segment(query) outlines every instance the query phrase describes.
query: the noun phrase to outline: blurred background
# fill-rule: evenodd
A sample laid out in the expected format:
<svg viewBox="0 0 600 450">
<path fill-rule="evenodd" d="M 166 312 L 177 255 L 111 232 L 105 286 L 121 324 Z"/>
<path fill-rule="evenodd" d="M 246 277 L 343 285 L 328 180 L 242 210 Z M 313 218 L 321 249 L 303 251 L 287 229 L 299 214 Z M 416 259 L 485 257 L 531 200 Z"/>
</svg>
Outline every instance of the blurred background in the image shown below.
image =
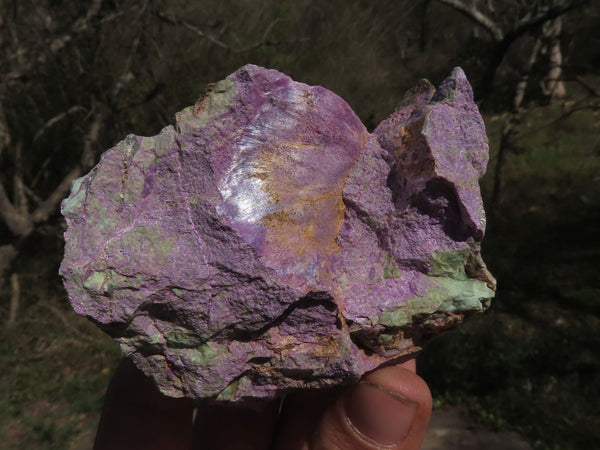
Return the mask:
<svg viewBox="0 0 600 450">
<path fill-rule="evenodd" d="M 483 254 L 498 283 L 497 299 L 487 313 L 470 319 L 465 326 L 432 341 L 419 358 L 420 372 L 431 386 L 437 410 L 459 408 L 467 413 L 469 428 L 517 432 L 535 449 L 600 449 L 600 2 L 571 0 L 259 0 L 0 0 L 0 449 L 79 449 L 97 424 L 104 391 L 120 357 L 117 344 L 71 310 L 57 273 L 62 256 L 64 223 L 58 211 L 73 179 L 89 171 L 101 153 L 130 133 L 152 136 L 172 121 L 175 112 L 194 103 L 210 83 L 220 80 L 246 62 L 279 69 L 298 81 L 325 86 L 347 100 L 370 130 L 393 111 L 407 89 L 424 77 L 436 85 L 458 64 L 472 82 L 488 131 L 492 155 L 482 188 L 489 219 Z"/>
</svg>

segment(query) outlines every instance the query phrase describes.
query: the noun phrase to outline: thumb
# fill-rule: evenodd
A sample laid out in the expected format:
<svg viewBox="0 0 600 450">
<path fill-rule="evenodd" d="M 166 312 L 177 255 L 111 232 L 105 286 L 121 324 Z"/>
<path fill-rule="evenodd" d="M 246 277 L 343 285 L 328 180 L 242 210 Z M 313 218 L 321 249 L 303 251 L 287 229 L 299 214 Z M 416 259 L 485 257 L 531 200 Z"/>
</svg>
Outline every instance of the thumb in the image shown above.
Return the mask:
<svg viewBox="0 0 600 450">
<path fill-rule="evenodd" d="M 400 450 L 418 450 L 423 440 L 431 412 L 432 401 L 430 392 L 425 382 L 414 371 L 414 361 L 402 365 L 385 367 L 372 372 L 357 385 L 345 391 L 334 400 L 329 403 L 312 432 L 305 439 L 306 446 L 298 448 L 308 448 L 316 450 L 338 450 L 345 449 L 370 450 L 382 448 Z M 284 445 L 279 448 L 289 448 Z"/>
</svg>

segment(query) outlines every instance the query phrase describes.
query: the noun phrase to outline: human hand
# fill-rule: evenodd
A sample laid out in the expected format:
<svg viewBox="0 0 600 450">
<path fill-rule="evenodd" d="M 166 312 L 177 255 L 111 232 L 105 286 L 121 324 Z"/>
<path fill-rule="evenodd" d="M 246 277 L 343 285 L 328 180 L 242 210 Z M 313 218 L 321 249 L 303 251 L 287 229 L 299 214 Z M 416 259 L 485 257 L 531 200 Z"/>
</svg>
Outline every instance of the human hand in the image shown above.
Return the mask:
<svg viewBox="0 0 600 450">
<path fill-rule="evenodd" d="M 427 385 L 415 372 L 414 360 L 398 365 L 381 368 L 367 375 L 355 386 L 318 391 L 297 392 L 287 396 L 280 412 L 280 401 L 272 401 L 259 410 L 244 407 L 208 405 L 199 408 L 193 423 L 193 402 L 188 399 L 176 399 L 164 396 L 158 391 L 151 380 L 143 375 L 130 361 L 124 360 L 117 370 L 108 390 L 94 446 L 94 450 L 143 449 L 194 450 L 198 449 L 251 450 L 338 450 L 345 449 L 368 450 L 377 449 L 418 450 L 423 440 L 431 411 L 431 396 Z"/>
</svg>

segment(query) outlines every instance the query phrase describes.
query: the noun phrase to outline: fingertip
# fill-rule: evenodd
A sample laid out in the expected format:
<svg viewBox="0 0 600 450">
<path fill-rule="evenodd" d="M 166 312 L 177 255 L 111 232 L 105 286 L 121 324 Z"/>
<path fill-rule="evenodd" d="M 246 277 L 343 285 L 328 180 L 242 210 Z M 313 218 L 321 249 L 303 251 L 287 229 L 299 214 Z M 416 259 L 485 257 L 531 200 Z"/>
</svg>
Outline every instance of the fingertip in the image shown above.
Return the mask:
<svg viewBox="0 0 600 450">
<path fill-rule="evenodd" d="M 431 410 L 432 404 L 432 397 L 429 387 L 423 378 L 416 374 L 414 360 L 412 360 L 401 365 L 390 366 L 384 367 L 373 372 L 366 376 L 364 380 L 381 386 L 392 392 L 402 395 L 418 403 L 422 406 L 424 410 Z"/>
<path fill-rule="evenodd" d="M 413 424 L 419 404 L 409 398 L 385 388 L 378 384 L 364 381 L 352 389 L 345 397 L 343 407 L 349 427 L 364 440 L 379 446 L 392 447 L 406 438 Z"/>
<path fill-rule="evenodd" d="M 334 450 L 351 448 L 358 450 L 366 450 L 382 448 L 401 450 L 418 450 L 422 443 L 430 416 L 432 403 L 430 390 L 424 380 L 417 375 L 412 364 L 406 364 L 381 368 L 369 374 L 359 384 L 348 389 L 326 410 L 316 428 L 315 438 L 311 448 Z"/>
</svg>

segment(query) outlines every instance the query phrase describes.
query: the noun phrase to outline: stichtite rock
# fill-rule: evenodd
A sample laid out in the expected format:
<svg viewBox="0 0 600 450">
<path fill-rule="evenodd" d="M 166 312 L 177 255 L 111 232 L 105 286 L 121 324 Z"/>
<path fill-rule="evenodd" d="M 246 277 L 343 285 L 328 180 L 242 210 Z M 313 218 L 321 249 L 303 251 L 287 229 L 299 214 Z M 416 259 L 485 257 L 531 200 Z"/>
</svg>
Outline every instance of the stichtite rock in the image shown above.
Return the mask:
<svg viewBox="0 0 600 450">
<path fill-rule="evenodd" d="M 395 113 L 369 134 L 355 113 L 341 98 L 326 89 L 295 82 L 281 72 L 248 65 L 212 86 L 196 104 L 177 114 L 176 123 L 153 137 L 130 136 L 105 153 L 92 172 L 77 180 L 61 208 L 67 222 L 65 258 L 60 269 L 73 307 L 119 341 L 122 349 L 168 395 L 236 402 L 271 398 L 295 388 L 318 388 L 356 381 L 366 372 L 388 362 L 404 359 L 418 351 L 426 338 L 460 323 L 465 315 L 485 309 L 494 293 L 494 282 L 479 254 L 486 221 L 478 184 L 488 161 L 488 146 L 483 123 L 464 73 L 457 67 L 436 91 L 426 80 L 418 83 Z"/>
</svg>

